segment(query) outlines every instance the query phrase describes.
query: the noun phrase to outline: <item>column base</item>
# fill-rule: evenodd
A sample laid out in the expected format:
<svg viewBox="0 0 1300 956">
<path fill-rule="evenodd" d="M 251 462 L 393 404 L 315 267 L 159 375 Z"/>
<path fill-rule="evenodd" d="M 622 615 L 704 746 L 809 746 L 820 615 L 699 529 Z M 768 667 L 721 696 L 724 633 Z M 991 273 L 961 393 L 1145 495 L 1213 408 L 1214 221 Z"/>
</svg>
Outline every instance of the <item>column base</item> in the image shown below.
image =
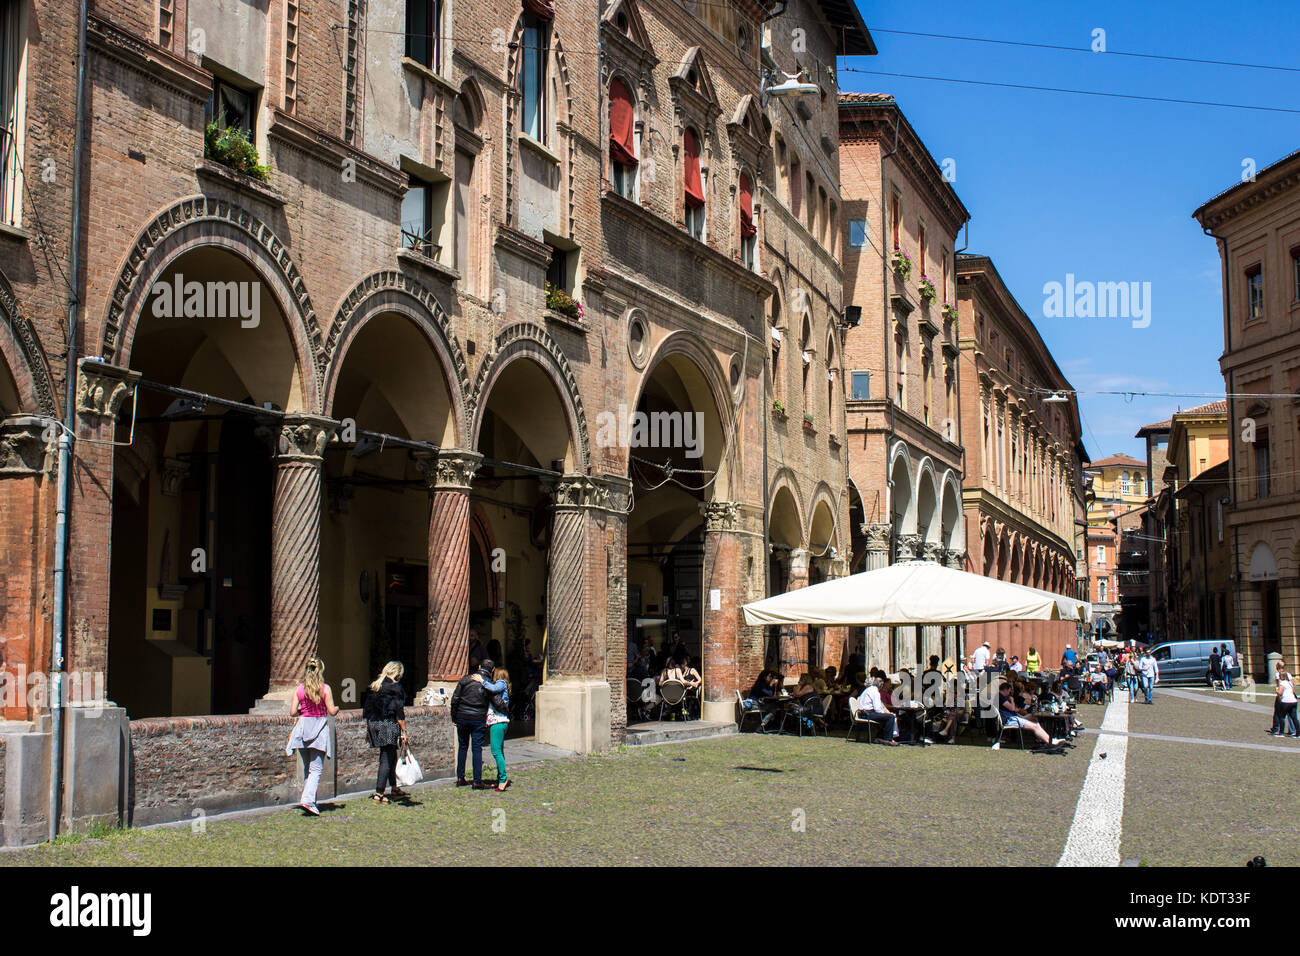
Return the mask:
<svg viewBox="0 0 1300 956">
<path fill-rule="evenodd" d="M 78 831 L 100 823 L 118 824 L 125 821 L 127 792 L 130 778 L 130 732 L 126 711 L 110 701 L 101 701 L 91 705 L 76 705 L 65 708 L 64 772 L 61 829 Z"/>
<path fill-rule="evenodd" d="M 710 722 L 735 723 L 736 719 L 736 704 L 734 696 L 730 700 L 714 701 L 704 700 L 701 705 L 701 720 Z"/>
<path fill-rule="evenodd" d="M 607 681 L 581 677 L 554 677 L 545 682 L 537 691 L 534 703 L 536 719 L 536 741 L 580 753 L 603 752 L 610 748 L 610 690 Z"/>
<path fill-rule="evenodd" d="M 292 697 L 296 689 L 296 684 L 292 687 L 280 688 L 272 688 L 250 708 L 249 714 L 267 714 L 278 715 L 290 713 Z"/>
<path fill-rule="evenodd" d="M 448 705 L 458 683 L 458 680 L 431 680 L 417 693 L 413 704 L 419 706 Z"/>
</svg>

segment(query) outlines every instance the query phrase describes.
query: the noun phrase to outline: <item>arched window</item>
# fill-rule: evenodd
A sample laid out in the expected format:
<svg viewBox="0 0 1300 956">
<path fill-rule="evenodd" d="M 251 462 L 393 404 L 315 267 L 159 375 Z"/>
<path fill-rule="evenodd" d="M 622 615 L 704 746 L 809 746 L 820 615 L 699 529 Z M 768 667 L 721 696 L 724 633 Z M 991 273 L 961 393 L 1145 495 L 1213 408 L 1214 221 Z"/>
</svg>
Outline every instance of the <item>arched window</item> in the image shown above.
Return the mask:
<svg viewBox="0 0 1300 956">
<path fill-rule="evenodd" d="M 611 180 L 616 191 L 626 198 L 634 198 L 636 179 L 636 172 L 639 162 L 635 154 L 634 141 L 634 102 L 630 91 L 622 79 L 616 78 L 610 83 L 610 139 L 609 144 Z"/>
<path fill-rule="evenodd" d="M 741 258 L 746 267 L 751 269 L 755 268 L 756 238 L 756 229 L 753 219 L 753 184 L 748 174 L 742 173 L 739 182 L 739 221 Z"/>
<path fill-rule="evenodd" d="M 782 338 L 781 325 L 782 319 L 781 290 L 779 284 L 777 290 L 771 298 L 770 337 L 771 381 L 774 406 L 780 411 L 784 412 L 785 387 L 784 383 L 785 377 L 781 359 L 781 350 Z"/>
<path fill-rule="evenodd" d="M 547 63 L 549 52 L 549 27 L 553 13 L 549 17 L 539 13 L 539 9 L 550 5 L 533 0 L 522 19 L 521 59 L 518 83 L 520 98 L 520 131 L 541 144 L 547 141 L 548 118 L 546 109 Z"/>
<path fill-rule="evenodd" d="M 687 128 L 683 137 L 683 150 L 684 158 L 683 179 L 685 206 L 685 219 L 687 231 L 695 238 L 703 241 L 705 233 L 705 196 L 701 169 L 700 146 L 698 136 L 693 129 Z"/>
</svg>

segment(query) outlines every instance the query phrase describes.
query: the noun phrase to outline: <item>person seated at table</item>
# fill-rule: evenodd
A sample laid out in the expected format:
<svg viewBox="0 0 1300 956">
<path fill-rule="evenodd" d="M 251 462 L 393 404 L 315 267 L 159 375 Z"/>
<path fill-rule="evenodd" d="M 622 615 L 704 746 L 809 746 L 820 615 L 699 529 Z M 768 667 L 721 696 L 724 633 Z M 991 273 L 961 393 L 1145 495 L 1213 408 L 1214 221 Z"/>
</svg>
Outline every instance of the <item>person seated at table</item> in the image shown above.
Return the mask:
<svg viewBox="0 0 1300 956">
<path fill-rule="evenodd" d="M 663 669 L 660 674 L 659 681 L 661 685 L 666 682 L 671 681 L 675 681 L 685 683 L 683 672 L 678 662 L 669 655 L 664 662 Z"/>
<path fill-rule="evenodd" d="M 693 660 L 688 652 L 683 658 L 679 666 L 679 669 L 682 675 L 682 680 L 688 690 L 693 690 L 698 689 L 701 685 L 702 681 L 698 670 L 694 667 Z"/>
<path fill-rule="evenodd" d="M 917 690 L 917 696 L 928 706 L 932 706 L 936 701 L 931 699 L 939 690 L 944 681 L 944 674 L 939 669 L 939 654 L 930 654 L 930 665 L 920 673 L 920 684 Z"/>
<path fill-rule="evenodd" d="M 808 671 L 801 674 L 793 696 L 802 703 L 804 698 L 818 694 L 813 677 Z"/>
<path fill-rule="evenodd" d="M 1005 728 L 1018 728 L 1030 731 L 1040 742 L 1041 747 L 1058 746 L 1063 742 L 1059 739 L 1052 738 L 1040 724 L 1030 718 L 1023 716 L 1016 701 L 1013 686 L 1010 682 L 1002 682 L 999 687 L 998 709 Z M 993 744 L 993 749 L 1000 749 L 1000 740 Z"/>
<path fill-rule="evenodd" d="M 1086 686 L 1089 700 L 1095 703 L 1101 703 L 1104 698 L 1108 682 L 1107 676 L 1099 665 L 1094 665 L 1092 671 L 1088 674 Z"/>
<path fill-rule="evenodd" d="M 823 671 L 817 672 L 814 683 L 818 693 L 823 694 L 831 693 L 836 685 L 836 667 L 830 666 Z"/>
<path fill-rule="evenodd" d="M 888 745 L 899 746 L 897 719 L 887 708 L 882 697 L 881 690 L 874 681 L 869 680 L 857 700 L 858 704 L 857 714 L 859 719 L 866 719 L 881 722 Z"/>
<path fill-rule="evenodd" d="M 1016 673 L 1024 673 L 1024 668 L 1020 661 L 1019 657 L 1016 655 L 1012 655 L 1009 665 L 1009 670 Z"/>
<path fill-rule="evenodd" d="M 954 673 L 942 672 L 942 682 L 939 686 L 940 693 L 938 701 L 930 708 L 937 726 L 936 733 L 943 743 L 954 745 L 961 721 L 965 714 L 964 674 L 956 673 L 955 663 L 948 659 L 944 665 Z"/>
<path fill-rule="evenodd" d="M 766 668 L 761 671 L 748 693 L 746 700 L 748 702 L 757 702 L 762 699 L 772 697 L 773 691 L 770 681 L 770 676 L 771 672 Z"/>
</svg>

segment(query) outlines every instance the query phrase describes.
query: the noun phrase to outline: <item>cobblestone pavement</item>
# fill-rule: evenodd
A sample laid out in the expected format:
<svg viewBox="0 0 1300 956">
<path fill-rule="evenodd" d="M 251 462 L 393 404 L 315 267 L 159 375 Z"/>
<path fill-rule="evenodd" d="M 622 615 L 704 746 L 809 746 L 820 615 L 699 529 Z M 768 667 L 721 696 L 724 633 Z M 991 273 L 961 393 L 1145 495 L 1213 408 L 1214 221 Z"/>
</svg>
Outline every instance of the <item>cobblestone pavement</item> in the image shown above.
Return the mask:
<svg viewBox="0 0 1300 956">
<path fill-rule="evenodd" d="M 496 864 L 790 864 L 1055 865 L 1062 855 L 1097 739 L 1088 733 L 1064 756 L 1031 754 L 1006 746 L 996 752 L 978 744 L 892 748 L 847 742 L 841 737 L 806 739 L 748 734 L 618 751 L 601 756 L 552 760 L 518 769 L 512 789 L 502 794 L 436 784 L 419 790 L 410 805 L 376 805 L 362 797 L 342 800 L 315 820 L 285 809 L 250 817 L 209 820 L 201 834 L 184 827 L 115 832 L 2 855 L 0 865 L 199 865 L 380 864 L 472 864 L 488 853 Z M 1300 863 L 1300 810 L 1287 791 L 1300 763 L 1291 753 L 1241 748 L 1232 742 L 1272 743 L 1258 715 L 1183 697 L 1158 696 L 1155 705 L 1130 707 L 1129 739 L 1120 859 L 1132 865 L 1203 863 L 1237 866 L 1260 852 L 1277 864 Z M 1082 720 L 1090 729 L 1101 726 L 1102 707 L 1083 707 Z M 1205 740 L 1152 740 L 1141 733 Z"/>
</svg>

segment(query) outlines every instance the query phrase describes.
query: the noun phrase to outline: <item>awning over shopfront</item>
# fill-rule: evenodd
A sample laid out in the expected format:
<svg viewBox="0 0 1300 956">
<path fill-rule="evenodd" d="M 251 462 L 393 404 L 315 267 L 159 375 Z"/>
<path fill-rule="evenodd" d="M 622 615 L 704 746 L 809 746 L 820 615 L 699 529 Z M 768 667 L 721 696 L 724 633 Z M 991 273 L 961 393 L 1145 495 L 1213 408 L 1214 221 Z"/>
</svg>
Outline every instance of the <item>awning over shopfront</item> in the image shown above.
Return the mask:
<svg viewBox="0 0 1300 956">
<path fill-rule="evenodd" d="M 1089 604 L 1069 597 L 942 566 L 930 561 L 907 561 L 781 594 L 743 606 L 746 625 L 793 624 L 863 626 L 959 625 L 1015 620 L 1068 621 L 1087 622 L 1091 616 Z"/>
</svg>

